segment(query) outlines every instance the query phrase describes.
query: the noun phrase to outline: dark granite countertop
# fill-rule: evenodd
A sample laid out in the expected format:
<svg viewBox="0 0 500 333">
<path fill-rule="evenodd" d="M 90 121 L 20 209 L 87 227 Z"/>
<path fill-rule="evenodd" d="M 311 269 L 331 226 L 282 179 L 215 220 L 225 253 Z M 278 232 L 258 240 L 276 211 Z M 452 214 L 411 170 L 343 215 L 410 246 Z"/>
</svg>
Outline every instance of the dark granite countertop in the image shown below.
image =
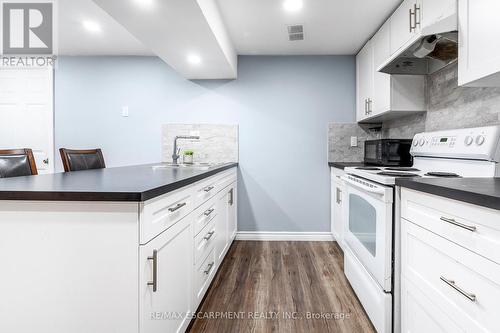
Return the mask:
<svg viewBox="0 0 500 333">
<path fill-rule="evenodd" d="M 178 189 L 230 168 L 237 166 L 237 162 L 215 166 L 205 170 L 185 168 L 152 168 L 157 164 L 152 164 L 120 167 L 43 175 L 8 178 L 0 179 L 0 200 L 38 200 L 61 201 L 118 201 L 141 202 Z"/>
<path fill-rule="evenodd" d="M 407 188 L 456 200 L 493 209 L 500 210 L 500 178 L 416 178 L 408 179 L 398 178 L 395 185 Z"/>
<path fill-rule="evenodd" d="M 327 164 L 331 167 L 333 167 L 344 170 L 346 167 L 362 167 L 368 165 L 363 162 L 330 162 Z"/>
</svg>

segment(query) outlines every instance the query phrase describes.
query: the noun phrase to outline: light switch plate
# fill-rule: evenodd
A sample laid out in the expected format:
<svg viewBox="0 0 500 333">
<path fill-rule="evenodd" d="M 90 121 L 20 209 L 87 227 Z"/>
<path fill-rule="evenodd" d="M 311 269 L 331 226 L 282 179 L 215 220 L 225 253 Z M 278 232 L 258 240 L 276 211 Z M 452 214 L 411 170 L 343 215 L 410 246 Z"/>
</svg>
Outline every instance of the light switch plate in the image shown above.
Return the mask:
<svg viewBox="0 0 500 333">
<path fill-rule="evenodd" d="M 350 146 L 353 147 L 357 147 L 358 145 L 358 138 L 355 136 L 351 136 L 350 141 Z"/>
<path fill-rule="evenodd" d="M 122 106 L 122 113 L 121 111 L 122 117 L 128 117 L 129 115 L 129 110 L 128 106 Z"/>
</svg>

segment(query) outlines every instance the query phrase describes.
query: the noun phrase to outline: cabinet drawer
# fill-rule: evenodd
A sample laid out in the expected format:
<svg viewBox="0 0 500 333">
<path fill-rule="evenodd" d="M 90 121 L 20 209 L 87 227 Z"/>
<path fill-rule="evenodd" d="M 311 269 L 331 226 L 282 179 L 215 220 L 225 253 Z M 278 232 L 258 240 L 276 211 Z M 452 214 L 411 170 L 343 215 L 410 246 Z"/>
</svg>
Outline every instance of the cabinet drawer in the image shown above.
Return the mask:
<svg viewBox="0 0 500 333">
<path fill-rule="evenodd" d="M 234 168 L 215 175 L 204 180 L 198 183 L 194 186 L 195 208 L 201 205 L 221 190 L 232 182 L 236 180 L 236 168 Z"/>
<path fill-rule="evenodd" d="M 216 268 L 215 261 L 215 252 L 216 251 L 212 250 L 202 263 L 195 269 L 194 283 L 195 289 L 195 300 L 196 300 L 195 304 L 199 304 L 204 295 L 208 288 L 213 277 L 215 273 Z"/>
<path fill-rule="evenodd" d="M 193 210 L 192 193 L 191 187 L 178 190 L 147 201 L 140 204 L 140 243 L 144 244 L 168 228 L 191 212 Z"/>
<path fill-rule="evenodd" d="M 500 265 L 495 263 L 408 221 L 402 220 L 402 277 L 417 287 L 439 308 L 468 332 L 500 332 L 500 318 L 498 314 L 498 308 L 500 296 Z"/>
<path fill-rule="evenodd" d="M 500 212 L 493 210 L 453 200 L 432 195 L 403 188 L 401 197 L 402 199 L 402 217 L 470 250 L 500 264 Z"/>
<path fill-rule="evenodd" d="M 194 245 L 194 253 L 195 265 L 196 265 L 205 258 L 208 253 L 214 248 L 215 242 L 215 238 L 217 237 L 215 227 L 215 219 L 212 219 L 195 238 Z"/>
<path fill-rule="evenodd" d="M 198 235 L 201 231 L 217 214 L 217 208 L 216 201 L 215 197 L 209 200 L 195 210 L 194 214 L 194 236 Z"/>
</svg>

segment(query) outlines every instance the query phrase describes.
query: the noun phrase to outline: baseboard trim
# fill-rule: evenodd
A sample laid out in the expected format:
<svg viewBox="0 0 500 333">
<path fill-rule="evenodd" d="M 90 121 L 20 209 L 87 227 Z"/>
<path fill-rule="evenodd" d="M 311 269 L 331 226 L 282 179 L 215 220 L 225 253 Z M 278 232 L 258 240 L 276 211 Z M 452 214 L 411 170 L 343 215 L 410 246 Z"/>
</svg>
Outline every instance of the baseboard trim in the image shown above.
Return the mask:
<svg viewBox="0 0 500 333">
<path fill-rule="evenodd" d="M 335 240 L 330 232 L 255 232 L 239 231 L 236 236 L 236 240 L 268 241 L 330 241 Z"/>
</svg>

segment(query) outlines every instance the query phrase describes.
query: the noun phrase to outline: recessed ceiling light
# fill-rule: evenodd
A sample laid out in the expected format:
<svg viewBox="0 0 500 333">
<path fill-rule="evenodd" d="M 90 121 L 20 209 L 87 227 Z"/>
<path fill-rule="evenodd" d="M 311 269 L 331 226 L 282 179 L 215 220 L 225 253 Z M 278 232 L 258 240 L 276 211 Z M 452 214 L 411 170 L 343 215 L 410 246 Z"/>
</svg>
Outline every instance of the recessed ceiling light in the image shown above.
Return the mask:
<svg viewBox="0 0 500 333">
<path fill-rule="evenodd" d="M 85 20 L 82 24 L 86 30 L 94 33 L 102 31 L 101 30 L 101 28 L 99 24 L 93 21 Z"/>
<path fill-rule="evenodd" d="M 200 56 L 196 54 L 189 54 L 187 57 L 188 64 L 189 63 L 193 65 L 197 65 L 200 64 L 202 60 Z"/>
<path fill-rule="evenodd" d="M 155 0 L 133 0 L 137 5 L 144 9 L 149 9 L 153 7 Z"/>
<path fill-rule="evenodd" d="M 303 0 L 285 0 L 283 3 L 283 7 L 286 11 L 291 12 L 296 12 L 302 9 L 303 5 Z"/>
</svg>

